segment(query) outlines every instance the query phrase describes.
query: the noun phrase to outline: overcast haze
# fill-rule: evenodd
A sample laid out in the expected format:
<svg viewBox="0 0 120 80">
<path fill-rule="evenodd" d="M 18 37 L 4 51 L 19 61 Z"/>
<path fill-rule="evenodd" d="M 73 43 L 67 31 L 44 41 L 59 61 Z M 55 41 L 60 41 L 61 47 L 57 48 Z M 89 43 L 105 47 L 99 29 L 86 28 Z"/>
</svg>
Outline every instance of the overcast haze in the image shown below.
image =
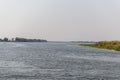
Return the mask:
<svg viewBox="0 0 120 80">
<path fill-rule="evenodd" d="M 1 38 L 5 37 L 9 37 L 10 38 L 18 36 L 18 37 L 35 38 L 39 38 L 57 41 L 55 40 L 70 41 L 76 40 L 74 41 L 85 40 L 120 40 L 120 34 L 119 36 L 120 30 L 120 0 L 0 0 L 0 36 Z"/>
</svg>

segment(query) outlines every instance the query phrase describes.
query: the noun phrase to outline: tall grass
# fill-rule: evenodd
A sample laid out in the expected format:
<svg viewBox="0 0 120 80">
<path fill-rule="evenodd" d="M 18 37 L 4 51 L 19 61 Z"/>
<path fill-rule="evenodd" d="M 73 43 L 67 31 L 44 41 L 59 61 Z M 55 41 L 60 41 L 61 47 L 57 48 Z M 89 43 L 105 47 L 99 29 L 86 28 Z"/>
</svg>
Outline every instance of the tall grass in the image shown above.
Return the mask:
<svg viewBox="0 0 120 80">
<path fill-rule="evenodd" d="M 98 48 L 102 48 L 114 50 L 120 51 L 120 41 L 115 40 L 113 41 L 101 41 L 94 44 L 81 44 L 81 46 L 89 46 Z"/>
</svg>

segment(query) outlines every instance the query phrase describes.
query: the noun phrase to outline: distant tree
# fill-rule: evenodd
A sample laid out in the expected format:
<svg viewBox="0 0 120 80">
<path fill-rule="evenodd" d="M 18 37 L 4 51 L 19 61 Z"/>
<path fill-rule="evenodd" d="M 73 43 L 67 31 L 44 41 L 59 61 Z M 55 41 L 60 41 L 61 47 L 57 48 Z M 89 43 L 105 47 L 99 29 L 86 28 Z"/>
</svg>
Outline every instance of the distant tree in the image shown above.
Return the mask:
<svg viewBox="0 0 120 80">
<path fill-rule="evenodd" d="M 8 38 L 5 37 L 3 40 L 3 41 L 8 42 L 9 41 Z"/>
<path fill-rule="evenodd" d="M 13 37 L 12 40 L 13 43 L 15 41 Z"/>
<path fill-rule="evenodd" d="M 14 41 L 17 42 L 47 42 L 47 40 L 36 39 L 32 39 L 20 38 L 16 37 Z"/>
<path fill-rule="evenodd" d="M 0 41 L 3 41 L 1 38 Z"/>
</svg>

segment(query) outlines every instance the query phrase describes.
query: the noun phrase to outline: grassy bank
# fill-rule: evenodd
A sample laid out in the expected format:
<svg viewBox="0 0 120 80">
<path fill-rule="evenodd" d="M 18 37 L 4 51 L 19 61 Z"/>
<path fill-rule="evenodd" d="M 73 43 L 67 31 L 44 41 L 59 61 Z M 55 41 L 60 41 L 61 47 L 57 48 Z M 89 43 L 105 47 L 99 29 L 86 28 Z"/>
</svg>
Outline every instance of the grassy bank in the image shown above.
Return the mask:
<svg viewBox="0 0 120 80">
<path fill-rule="evenodd" d="M 101 48 L 107 49 L 120 51 L 120 41 L 101 41 L 99 42 L 98 42 L 94 44 L 79 44 L 82 46 L 88 46 L 92 47 Z"/>
</svg>

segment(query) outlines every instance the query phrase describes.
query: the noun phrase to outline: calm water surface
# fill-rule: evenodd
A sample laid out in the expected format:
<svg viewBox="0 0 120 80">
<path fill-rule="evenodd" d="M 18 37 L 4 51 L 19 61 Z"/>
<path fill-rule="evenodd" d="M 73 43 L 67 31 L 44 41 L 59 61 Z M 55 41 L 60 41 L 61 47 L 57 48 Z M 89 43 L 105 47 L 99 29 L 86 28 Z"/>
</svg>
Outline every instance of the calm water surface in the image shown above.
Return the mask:
<svg viewBox="0 0 120 80">
<path fill-rule="evenodd" d="M 115 51 L 111 50 L 99 49 L 94 48 L 86 47 L 79 46 L 72 43 L 0 43 L 0 80 L 120 80 L 120 52 Z"/>
</svg>

